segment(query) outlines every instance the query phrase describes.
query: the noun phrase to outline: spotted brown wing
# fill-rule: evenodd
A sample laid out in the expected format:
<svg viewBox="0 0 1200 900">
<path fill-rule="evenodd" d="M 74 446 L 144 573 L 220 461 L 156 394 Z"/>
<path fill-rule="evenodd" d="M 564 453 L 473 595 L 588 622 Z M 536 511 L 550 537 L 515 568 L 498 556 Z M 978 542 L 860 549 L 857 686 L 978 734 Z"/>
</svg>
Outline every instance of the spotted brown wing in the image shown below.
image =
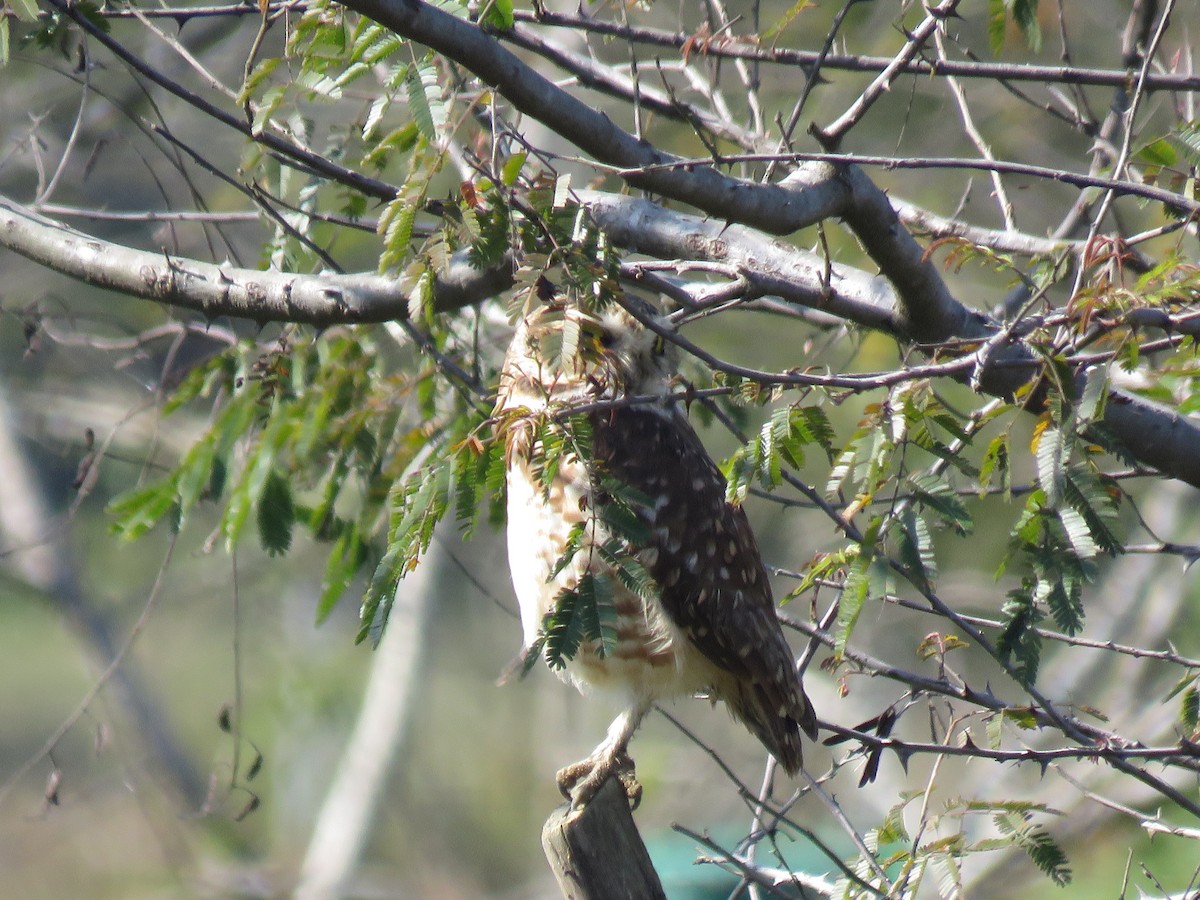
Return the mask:
<svg viewBox="0 0 1200 900">
<path fill-rule="evenodd" d="M 663 610 L 702 654 L 731 677 L 712 685 L 715 691 L 791 772 L 800 766 L 800 729 L 815 737 L 817 723 L 795 671 L 793 657 L 776 617 L 770 585 L 753 532 L 743 509 L 725 501 L 726 482 L 681 411 L 669 406 L 637 406 L 598 411 L 592 415 L 593 450 L 597 466 L 645 497 L 644 507 L 636 511 L 649 527 L 649 544 L 640 549 L 658 586 Z"/>
</svg>

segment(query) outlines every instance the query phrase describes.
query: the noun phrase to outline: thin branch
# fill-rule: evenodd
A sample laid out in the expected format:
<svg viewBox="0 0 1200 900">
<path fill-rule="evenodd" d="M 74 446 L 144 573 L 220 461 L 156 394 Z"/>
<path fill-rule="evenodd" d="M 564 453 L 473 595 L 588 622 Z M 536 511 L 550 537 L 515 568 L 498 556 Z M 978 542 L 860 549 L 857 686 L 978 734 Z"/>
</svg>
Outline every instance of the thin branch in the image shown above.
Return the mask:
<svg viewBox="0 0 1200 900">
<path fill-rule="evenodd" d="M 343 166 L 277 135 L 266 129 L 256 133 L 251 125 L 220 109 L 150 65 L 109 35 L 74 6 L 61 0 L 47 0 L 48 4 L 69 18 L 85 32 L 103 45 L 133 70 L 183 100 L 205 116 L 230 128 L 259 143 L 291 164 L 302 165 L 333 181 L 345 184 L 368 196 L 388 201 L 395 198 L 397 191 L 396 187 Z"/>
<path fill-rule="evenodd" d="M 801 193 L 780 185 L 760 183 L 722 175 L 706 161 L 679 167 L 680 158 L 660 150 L 617 126 L 607 115 L 556 86 L 480 28 L 420 0 L 396 4 L 385 0 L 349 0 L 346 5 L 401 35 L 421 42 L 472 72 L 485 83 L 496 87 L 517 110 L 539 121 L 593 157 L 596 161 L 621 173 L 629 185 L 679 199 L 705 211 L 778 234 L 786 234 L 837 213 L 836 204 L 842 193 L 835 184 L 817 185 Z"/>
<path fill-rule="evenodd" d="M 145 629 L 162 593 L 170 563 L 177 543 L 178 534 L 174 533 L 169 538 L 164 556 L 143 608 L 137 620 L 130 628 L 124 642 L 106 668 L 94 681 L 73 712 L 67 716 L 47 739 L 41 749 L 16 768 L 0 787 L 0 805 L 27 774 L 44 759 L 53 753 L 58 744 L 88 711 L 102 689 L 108 684 L 122 664 L 136 640 Z"/>
<path fill-rule="evenodd" d="M 947 17 L 953 15 L 961 0 L 943 0 L 935 6 L 927 6 L 925 18 L 910 33 L 904 46 L 841 116 L 827 127 L 812 126 L 811 132 L 827 150 L 836 150 L 847 133 L 860 121 L 879 98 L 889 91 L 895 79 L 904 72 L 904 67 L 919 53 Z"/>
<path fill-rule="evenodd" d="M 899 72 L 935 79 L 946 75 L 992 81 L 1127 87 L 1129 74 L 1125 69 L 1090 68 L 1065 65 L 1037 65 L 972 61 L 910 59 L 901 64 Z M 832 70 L 879 73 L 896 63 L 894 58 L 861 54 L 833 54 L 764 45 L 747 39 L 709 44 L 702 52 L 709 57 L 743 59 L 811 70 L 817 68 Z M 683 50 L 695 37 L 687 33 L 611 22 L 589 15 L 559 12 L 515 10 L 514 17 L 519 21 L 579 30 L 649 45 Z M 1200 91 L 1200 74 L 1150 73 L 1144 83 L 1148 91 Z"/>
</svg>

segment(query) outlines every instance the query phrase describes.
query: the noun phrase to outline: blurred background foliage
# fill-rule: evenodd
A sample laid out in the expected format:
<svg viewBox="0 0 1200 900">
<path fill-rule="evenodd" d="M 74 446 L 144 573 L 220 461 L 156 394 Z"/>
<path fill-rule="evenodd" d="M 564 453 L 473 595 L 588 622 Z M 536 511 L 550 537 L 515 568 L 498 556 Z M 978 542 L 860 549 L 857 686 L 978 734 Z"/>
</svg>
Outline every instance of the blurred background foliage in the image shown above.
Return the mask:
<svg viewBox="0 0 1200 900">
<path fill-rule="evenodd" d="M 89 288 L 5 253 L 0 298 L 0 382 L 12 452 L 3 471 L 45 506 L 28 512 L 25 534 L 7 532 L 0 597 L 0 882 L 9 897 L 275 896 L 293 883 L 362 697 L 373 651 L 355 642 L 361 581 L 319 626 L 315 625 L 327 546 L 297 532 L 287 556 L 272 556 L 247 539 L 232 558 L 212 538 L 221 510 L 200 503 L 153 592 L 170 539 L 161 525 L 136 543 L 115 540 L 106 508 L 114 498 L 164 475 L 207 427 L 204 403 L 163 418 L 158 388 L 232 335 L 268 343 L 280 327 L 217 321 L 215 338 L 193 337 L 172 360 L 169 339 L 136 348 L 116 343 L 178 318 L 162 308 Z M 590 751 L 613 711 L 580 697 L 539 666 L 522 682 L 494 683 L 518 650 L 519 633 L 501 539 L 483 526 L 465 544 L 447 521 L 435 536 L 424 577 L 401 585 L 434 598 L 414 644 L 422 658 L 414 705 L 352 894 L 442 898 L 555 896 L 538 843 L 541 823 L 559 798 L 552 776 L 557 767 Z M 236 190 L 200 172 L 185 184 L 138 124 L 160 119 L 223 171 L 234 171 L 247 149 L 156 89 L 143 90 L 110 58 L 97 57 L 82 118 L 74 44 L 64 38 L 60 54 L 15 42 L 0 92 L 0 192 L 27 199 L 37 178 L 37 160 L 56 160 L 70 139 L 80 147 L 53 198 L 60 205 L 104 210 L 186 208 L 195 189 L 216 209 L 242 208 Z M 657 715 L 639 733 L 633 750 L 647 794 L 637 817 L 673 898 L 723 897 L 737 881 L 712 866 L 694 867 L 698 843 L 670 828 L 672 821 L 730 842 L 746 831 L 750 815 L 710 756 Z M 1131 854 L 1162 879 L 1186 880 L 1195 865 L 1163 837 L 1153 843 L 1127 819 L 1061 830 L 1075 878 L 1069 889 L 1054 889 L 1025 858 L 1004 862 L 989 896 L 1114 896 Z M 839 371 L 881 371 L 898 363 L 895 343 L 873 335 L 835 343 L 806 327 L 745 313 L 694 326 L 691 338 L 726 359 L 770 370 L 794 366 L 798 349 Z M 992 500 L 970 502 L 977 530 L 966 539 L 937 535 L 943 590 L 963 611 L 995 616 L 1005 589 L 992 579 L 1019 508 Z M 911 76 L 874 111 L 872 127 L 856 131 L 856 153 L 927 154 L 933 134 L 939 155 L 970 155 L 939 87 Z M 191 223 L 92 221 L 79 226 L 113 242 L 250 265 L 263 262 L 274 233 L 257 220 L 223 225 L 219 234 Z M 747 502 L 768 563 L 791 569 L 840 543 L 821 514 L 752 499 Z M 1027 110 L 994 89 L 976 101 L 998 156 L 1075 158 L 1085 139 L 1067 128 L 1029 127 Z M 987 179 L 936 171 L 875 173 L 881 186 L 943 214 L 989 208 Z M 238 83 L 258 22 L 190 20 L 176 37 L 228 83 Z M 705 703 L 680 703 L 671 711 L 755 790 L 763 756 L 757 744 Z M 1123 560 L 1094 589 L 1142 601 L 1128 615 L 1154 617 L 1153 594 L 1196 593 L 1179 565 L 1149 557 Z M 896 699 L 895 687 L 860 677 L 840 686 L 814 670 L 808 682 L 820 715 L 852 724 Z M 1112 66 L 1113 34 L 1125 20 L 1125 3 L 1071 4 L 1075 62 Z M 911 619 L 881 604 L 864 612 L 855 640 L 918 669 Z M 932 762 L 915 758 L 906 774 L 889 756 L 878 784 L 837 800 L 864 822 L 881 822 L 900 785 L 922 786 Z M 893 53 L 896 3 L 854 4 L 845 25 L 859 53 Z M 1057 222 L 1075 194 L 1065 186 L 1016 180 L 1024 230 L 1040 233 Z M 1194 533 L 1195 513 L 1172 485 L 1151 485 L 1140 498 L 1145 519 Z M 946 274 L 956 294 L 983 310 L 999 302 L 1008 286 L 985 267 L 970 264 Z M 78 706 L 135 627 L 136 641 L 120 670 L 46 758 L 40 749 Z M 380 250 L 376 237 L 339 229 L 330 249 L 347 269 L 373 270 Z M 173 74 L 185 65 L 136 21 L 113 22 L 112 32 Z M 986 790 L 992 767 L 949 759 L 937 774 L 946 795 Z M 782 37 L 806 48 L 827 32 L 836 8 L 805 8 Z M 842 72 L 816 92 L 822 110 L 838 111 L 860 91 L 866 77 Z M 311 132 L 335 143 L 343 106 L 300 102 Z M 790 111 L 799 78 L 783 67 L 766 67 L 764 96 Z M 683 154 L 705 152 L 685 127 L 655 125 L 660 145 Z M 484 353 L 497 362 L 505 339 L 500 303 L 488 306 Z M 1055 62 L 1054 41 L 1033 53 L 1013 31 L 1001 57 Z M 827 409 L 843 440 L 862 414 L 861 397 Z M 1171 644 L 1183 655 L 1200 653 L 1191 613 L 1171 629 Z M 829 228 L 829 247 L 842 262 L 864 264 L 853 238 Z M 92 443 L 113 443 L 80 492 L 75 483 Z M 640 21 L 672 27 L 679 11 L 663 3 L 636 11 Z M 984 15 L 954 23 L 968 45 L 986 46 Z M 822 872 L 823 858 L 801 844 L 785 849 L 789 863 Z M 419 365 L 414 354 L 376 336 L 393 367 Z M 818 486 L 828 477 L 828 461 L 813 453 L 800 475 Z M 1005 774 L 1036 798 L 1041 773 L 1032 768 Z M 736 449 L 726 431 L 704 432 L 714 457 Z M 1123 658 L 1097 672 L 1118 685 L 1132 669 Z M 1171 684 L 1159 675 L 1137 698 L 1156 703 Z M 780 20 L 791 4 L 763 3 L 763 22 Z M 282 27 L 266 36 L 264 56 L 282 53 Z M 265 182 L 287 183 L 273 162 L 259 157 Z M 154 728 L 139 725 L 126 700 L 132 691 Z M 430 197 L 453 195 L 454 177 L 428 185 Z M 406 177 L 397 161 L 378 174 L 399 183 Z M 1097 107 L 1109 103 L 1109 89 L 1087 88 Z M 597 98 L 621 122 L 626 114 L 615 101 Z M 1046 648 L 1045 679 L 1062 651 Z M 1045 30 L 1053 28 L 1053 4 L 1042 4 Z M 836 831 L 828 833 L 836 850 L 853 853 Z M 988 667 L 973 662 L 972 677 L 984 681 Z M 1027 441 L 1031 423 L 1022 423 L 1014 443 Z M 1152 887 L 1136 870 L 1131 883 Z"/>
</svg>

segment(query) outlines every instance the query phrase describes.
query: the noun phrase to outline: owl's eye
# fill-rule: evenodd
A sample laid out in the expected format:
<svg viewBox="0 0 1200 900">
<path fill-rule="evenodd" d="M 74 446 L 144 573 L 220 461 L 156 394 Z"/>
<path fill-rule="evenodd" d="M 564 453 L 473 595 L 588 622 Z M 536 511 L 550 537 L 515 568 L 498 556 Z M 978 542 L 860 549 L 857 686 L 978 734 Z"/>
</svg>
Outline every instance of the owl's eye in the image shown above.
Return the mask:
<svg viewBox="0 0 1200 900">
<path fill-rule="evenodd" d="M 656 355 L 663 355 L 666 351 L 666 340 L 662 335 L 658 335 L 655 340 L 652 347 L 653 353 Z"/>
<path fill-rule="evenodd" d="M 614 346 L 617 341 L 617 337 L 613 332 L 602 328 L 597 336 L 597 340 L 603 348 L 608 349 Z"/>
</svg>

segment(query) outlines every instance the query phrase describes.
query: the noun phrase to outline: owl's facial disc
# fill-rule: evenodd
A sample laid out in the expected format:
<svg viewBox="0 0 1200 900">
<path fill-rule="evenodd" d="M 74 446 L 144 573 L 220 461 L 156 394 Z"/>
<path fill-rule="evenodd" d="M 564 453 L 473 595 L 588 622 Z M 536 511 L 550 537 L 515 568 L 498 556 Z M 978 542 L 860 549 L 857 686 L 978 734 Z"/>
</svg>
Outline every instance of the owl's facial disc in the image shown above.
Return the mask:
<svg viewBox="0 0 1200 900">
<path fill-rule="evenodd" d="M 669 342 L 662 336 L 649 328 L 623 308 L 615 305 L 597 314 L 578 312 L 573 313 L 580 325 L 583 338 L 589 341 L 599 363 L 599 367 L 612 383 L 609 388 L 621 393 L 638 394 L 656 393 L 662 391 L 671 377 L 672 365 L 668 355 Z"/>
</svg>

